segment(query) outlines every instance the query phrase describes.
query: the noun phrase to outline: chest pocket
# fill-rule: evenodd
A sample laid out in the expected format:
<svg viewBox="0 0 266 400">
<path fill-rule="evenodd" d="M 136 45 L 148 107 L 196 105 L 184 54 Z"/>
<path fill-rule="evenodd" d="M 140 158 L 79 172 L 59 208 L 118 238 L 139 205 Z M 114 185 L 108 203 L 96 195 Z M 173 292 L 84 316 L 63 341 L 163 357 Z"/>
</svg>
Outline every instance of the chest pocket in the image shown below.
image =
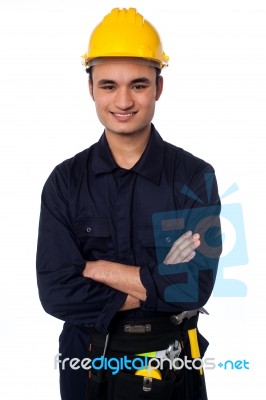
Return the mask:
<svg viewBox="0 0 266 400">
<path fill-rule="evenodd" d="M 109 259 L 113 257 L 114 248 L 112 239 L 110 226 L 108 220 L 102 219 L 82 219 L 84 220 L 75 221 L 73 225 L 74 226 L 74 230 L 79 240 L 81 250 L 84 258 L 88 260 Z"/>
<path fill-rule="evenodd" d="M 169 251 L 173 244 L 174 240 L 173 235 L 169 235 L 169 232 L 163 232 L 161 228 L 162 227 L 144 226 L 138 228 L 138 236 L 139 240 L 151 257 L 156 257 L 158 263 L 162 263 Z"/>
<path fill-rule="evenodd" d="M 142 255 L 139 261 L 140 264 L 144 262 L 148 262 L 152 260 L 155 262 L 157 261 L 156 246 L 155 242 L 154 235 L 153 227 L 149 225 L 145 226 L 138 226 L 137 229 L 137 233 L 138 253 Z"/>
</svg>

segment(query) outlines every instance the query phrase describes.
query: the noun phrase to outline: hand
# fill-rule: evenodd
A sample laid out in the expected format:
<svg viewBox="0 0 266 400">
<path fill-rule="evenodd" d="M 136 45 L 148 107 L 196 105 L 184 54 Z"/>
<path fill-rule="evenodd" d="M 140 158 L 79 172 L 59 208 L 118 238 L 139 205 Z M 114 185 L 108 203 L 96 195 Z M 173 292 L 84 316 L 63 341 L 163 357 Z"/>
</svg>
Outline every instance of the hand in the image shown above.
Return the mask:
<svg viewBox="0 0 266 400">
<path fill-rule="evenodd" d="M 84 268 L 82 272 L 83 277 L 88 278 L 94 279 L 94 273 L 97 272 L 97 265 L 100 263 L 97 260 L 96 261 L 92 261 L 86 262 Z"/>
<path fill-rule="evenodd" d="M 194 250 L 200 245 L 200 235 L 197 233 L 193 234 L 190 230 L 176 240 L 171 248 L 164 261 L 164 264 L 175 264 L 184 262 L 188 262 L 192 260 L 196 254 Z"/>
<path fill-rule="evenodd" d="M 122 306 L 119 311 L 124 311 L 138 308 L 140 307 L 140 303 L 139 299 L 136 298 L 130 295 L 128 295 L 126 299 L 126 300 Z"/>
</svg>

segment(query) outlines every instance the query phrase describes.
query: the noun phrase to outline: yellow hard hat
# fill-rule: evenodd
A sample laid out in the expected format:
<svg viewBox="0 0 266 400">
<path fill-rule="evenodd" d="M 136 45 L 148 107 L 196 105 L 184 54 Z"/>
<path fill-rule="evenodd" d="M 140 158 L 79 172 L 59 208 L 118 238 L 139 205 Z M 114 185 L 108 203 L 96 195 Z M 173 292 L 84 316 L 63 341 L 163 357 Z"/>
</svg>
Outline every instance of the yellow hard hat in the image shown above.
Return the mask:
<svg viewBox="0 0 266 400">
<path fill-rule="evenodd" d="M 168 65 L 169 57 L 164 53 L 159 35 L 155 28 L 134 8 L 125 9 L 114 8 L 95 28 L 92 33 L 89 41 L 88 50 L 83 56 L 83 64 L 88 68 L 93 64 L 93 60 L 104 57 L 132 57 L 150 61 L 156 63 L 160 69 Z"/>
</svg>

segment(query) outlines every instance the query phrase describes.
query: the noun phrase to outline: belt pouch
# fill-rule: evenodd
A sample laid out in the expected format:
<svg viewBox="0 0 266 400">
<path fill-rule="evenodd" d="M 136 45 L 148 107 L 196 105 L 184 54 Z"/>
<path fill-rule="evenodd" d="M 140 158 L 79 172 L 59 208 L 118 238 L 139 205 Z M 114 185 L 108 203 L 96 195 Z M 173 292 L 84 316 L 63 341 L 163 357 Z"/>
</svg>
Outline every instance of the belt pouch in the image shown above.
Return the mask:
<svg viewBox="0 0 266 400">
<path fill-rule="evenodd" d="M 143 400 L 147 399 L 152 400 L 170 400 L 172 396 L 173 390 L 175 385 L 175 381 L 174 377 L 168 380 L 161 380 L 153 379 L 119 371 L 116 375 L 110 376 L 110 380 L 108 386 L 108 400 Z"/>
<path fill-rule="evenodd" d="M 93 369 L 93 368 L 89 370 L 86 396 L 86 400 L 107 400 L 107 373 L 103 368 L 99 369 Z M 100 358 L 103 354 L 103 348 L 94 346 L 93 341 L 93 336 L 89 347 L 88 357 L 93 361 L 97 358 Z"/>
</svg>

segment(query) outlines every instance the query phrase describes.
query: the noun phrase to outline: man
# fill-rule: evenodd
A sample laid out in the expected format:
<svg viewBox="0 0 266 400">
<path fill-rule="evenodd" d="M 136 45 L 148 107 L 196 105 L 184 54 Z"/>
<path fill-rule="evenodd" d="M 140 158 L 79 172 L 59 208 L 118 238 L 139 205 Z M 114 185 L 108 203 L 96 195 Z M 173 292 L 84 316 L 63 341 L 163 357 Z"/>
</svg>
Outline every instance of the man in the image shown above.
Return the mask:
<svg viewBox="0 0 266 400">
<path fill-rule="evenodd" d="M 128 356 L 131 360 L 136 355 L 154 351 L 164 351 L 165 357 L 172 361 L 178 358 L 192 360 L 203 355 L 208 343 L 197 331 L 198 310 L 207 302 L 213 288 L 220 251 L 219 222 L 219 200 L 213 168 L 202 160 L 179 148 L 164 142 L 152 124 L 156 101 L 160 98 L 163 88 L 161 69 L 168 64 L 168 57 L 164 54 L 158 32 L 133 8 L 126 10 L 113 9 L 93 31 L 84 61 L 89 77 L 89 90 L 96 107 L 98 117 L 105 129 L 99 142 L 56 167 L 45 184 L 42 197 L 37 258 L 37 274 L 40 298 L 45 310 L 52 315 L 66 321 L 60 337 L 59 356 L 61 398 L 65 400 L 100 399 L 174 398 L 195 400 L 207 398 L 202 368 L 162 368 L 157 378 L 150 371 L 136 374 L 124 364 L 118 374 L 112 374 L 109 368 L 93 366 L 88 368 L 80 367 L 79 360 Z"/>
</svg>

